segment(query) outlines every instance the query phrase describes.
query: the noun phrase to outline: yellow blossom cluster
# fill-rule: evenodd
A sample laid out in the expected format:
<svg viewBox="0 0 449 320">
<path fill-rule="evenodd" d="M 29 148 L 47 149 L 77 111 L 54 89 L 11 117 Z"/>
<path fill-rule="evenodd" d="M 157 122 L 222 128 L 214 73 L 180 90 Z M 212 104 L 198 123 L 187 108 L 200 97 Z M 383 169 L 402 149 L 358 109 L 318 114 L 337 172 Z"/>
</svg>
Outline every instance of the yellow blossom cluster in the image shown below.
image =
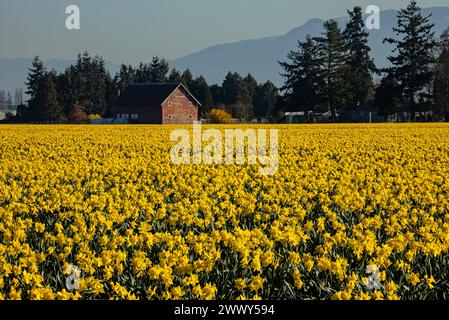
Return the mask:
<svg viewBox="0 0 449 320">
<path fill-rule="evenodd" d="M 241 128 L 279 129 L 279 171 L 273 176 L 261 176 L 257 165 L 173 165 L 170 160 L 170 133 L 175 126 L 36 126 L 30 125 L 0 126 L 0 299 L 344 299 L 429 299 L 448 298 L 449 285 L 449 124 L 382 124 L 378 125 L 325 125 L 237 126 Z M 232 126 L 217 126 L 222 130 Z"/>
</svg>

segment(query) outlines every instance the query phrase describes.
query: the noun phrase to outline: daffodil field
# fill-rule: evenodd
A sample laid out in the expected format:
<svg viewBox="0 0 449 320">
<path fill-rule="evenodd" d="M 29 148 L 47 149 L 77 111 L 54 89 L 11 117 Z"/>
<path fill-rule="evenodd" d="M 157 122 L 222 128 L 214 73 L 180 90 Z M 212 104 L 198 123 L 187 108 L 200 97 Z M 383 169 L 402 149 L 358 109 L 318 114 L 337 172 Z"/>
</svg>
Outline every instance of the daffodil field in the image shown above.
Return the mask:
<svg viewBox="0 0 449 320">
<path fill-rule="evenodd" d="M 255 165 L 173 165 L 170 160 L 172 126 L 0 126 L 0 299 L 449 299 L 449 124 L 408 124 L 338 125 L 248 126 L 279 129 L 279 171 L 273 176 L 262 176 Z M 67 285 L 67 277 L 76 277 L 75 288 Z"/>
</svg>

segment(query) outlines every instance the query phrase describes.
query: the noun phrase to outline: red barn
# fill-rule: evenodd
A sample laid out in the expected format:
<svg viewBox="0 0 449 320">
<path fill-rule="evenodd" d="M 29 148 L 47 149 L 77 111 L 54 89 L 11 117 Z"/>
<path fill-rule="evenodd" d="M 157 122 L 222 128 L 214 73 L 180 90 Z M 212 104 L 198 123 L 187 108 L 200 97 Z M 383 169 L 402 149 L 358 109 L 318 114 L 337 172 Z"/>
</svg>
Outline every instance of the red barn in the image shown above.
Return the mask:
<svg viewBox="0 0 449 320">
<path fill-rule="evenodd" d="M 132 84 L 127 87 L 117 99 L 114 104 L 114 116 L 123 119 L 128 119 L 131 123 L 154 124 L 191 124 L 195 121 L 198 121 L 200 103 L 187 89 L 183 84 L 175 84 L 171 83 L 159 84 L 147 83 L 149 84 Z"/>
</svg>

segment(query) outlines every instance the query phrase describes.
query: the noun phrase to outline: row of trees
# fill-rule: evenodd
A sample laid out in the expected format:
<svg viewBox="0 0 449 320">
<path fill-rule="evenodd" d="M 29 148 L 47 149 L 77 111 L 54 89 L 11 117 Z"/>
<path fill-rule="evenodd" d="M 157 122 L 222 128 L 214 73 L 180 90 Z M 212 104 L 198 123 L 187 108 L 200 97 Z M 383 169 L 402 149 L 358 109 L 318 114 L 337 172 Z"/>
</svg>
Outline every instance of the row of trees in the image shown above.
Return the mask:
<svg viewBox="0 0 449 320">
<path fill-rule="evenodd" d="M 170 69 L 168 62 L 155 56 L 151 64 L 140 63 L 136 68 L 130 65 L 122 65 L 120 71 L 116 77 L 117 86 L 120 91 L 124 90 L 130 83 L 183 83 L 196 98 L 202 103 L 203 107 L 202 114 L 207 113 L 213 106 L 213 98 L 208 84 L 203 76 L 201 76 L 194 78 L 190 70 L 188 70 L 181 72 L 175 69 Z"/>
<path fill-rule="evenodd" d="M 399 112 L 409 112 L 413 121 L 417 113 L 430 110 L 436 120 L 444 118 L 449 121 L 449 30 L 444 33 L 440 41 L 435 40 L 434 27 L 414 0 L 406 8 L 399 12 L 394 38 L 384 41 L 394 46 L 394 50 L 388 58 L 392 65 L 385 69 L 378 69 L 370 55 L 367 32 L 362 10 L 359 6 L 348 12 L 349 20 L 343 31 L 335 20 L 325 22 L 323 35 L 314 38 L 307 36 L 304 42 L 298 42 L 298 50 L 289 52 L 287 62 L 280 62 L 286 82 L 281 89 L 284 93 L 281 97 L 278 89 L 272 82 L 258 83 L 252 75 L 242 76 L 235 72 L 229 72 L 221 85 L 209 85 L 204 77 L 200 76 L 195 78 L 189 70 L 182 72 L 170 67 L 166 60 L 154 57 L 150 63 L 140 63 L 137 67 L 122 64 L 119 72 L 113 76 L 106 70 L 104 61 L 100 56 L 92 57 L 86 52 L 78 55 L 76 62 L 61 73 L 46 70 L 39 58 L 35 58 L 26 83 L 30 99 L 27 106 L 23 105 L 18 108 L 18 118 L 22 121 L 54 122 L 59 121 L 77 122 L 88 114 L 110 117 L 112 104 L 119 94 L 131 83 L 150 83 L 181 82 L 202 102 L 201 116 L 206 116 L 213 109 L 219 108 L 234 117 L 245 120 L 273 118 L 278 111 L 306 111 L 306 114 L 329 112 L 333 120 L 337 120 L 339 114 L 351 113 L 365 106 L 377 106 L 379 114 L 386 116 Z M 377 85 L 373 79 L 376 73 L 383 79 Z"/>
<path fill-rule="evenodd" d="M 80 114 L 80 106 L 82 106 L 83 113 L 106 115 L 110 112 L 110 106 L 112 102 L 116 97 L 117 93 L 116 85 L 114 80 L 106 69 L 104 60 L 100 57 L 92 57 L 86 52 L 82 54 L 79 54 L 75 64 L 70 66 L 63 73 L 58 73 L 54 70 L 48 71 L 38 56 L 34 58 L 27 80 L 26 85 L 28 89 L 26 92 L 29 96 L 28 105 L 19 106 L 17 110 L 17 118 L 22 121 L 45 122 L 63 122 L 70 121 L 77 122 Z"/>
<path fill-rule="evenodd" d="M 429 20 L 430 16 L 422 16 L 421 9 L 413 0 L 406 9 L 402 9 L 398 14 L 397 25 L 394 29 L 396 38 L 387 38 L 383 42 L 393 44 L 395 48 L 392 55 L 388 57 L 391 67 L 383 71 L 385 75 L 376 93 L 376 100 L 380 114 L 387 116 L 396 112 L 410 112 L 411 120 L 415 120 L 416 114 L 420 112 L 433 111 L 433 118 L 437 120 L 444 118 L 449 122 L 449 107 L 444 101 L 449 100 L 448 89 L 449 73 L 443 72 L 449 68 L 448 56 L 449 40 L 449 29 L 445 31 L 440 42 L 435 39 L 434 25 Z"/>
<path fill-rule="evenodd" d="M 213 108 L 218 107 L 230 113 L 233 117 L 248 120 L 254 117 L 263 118 L 267 118 L 271 117 L 276 105 L 279 94 L 278 90 L 274 84 L 270 82 L 259 84 L 251 74 L 243 77 L 237 73 L 229 72 L 221 85 L 209 85 L 203 76 L 194 77 L 191 71 L 188 69 L 182 72 L 174 68 L 170 68 L 169 64 L 163 59 L 155 57 L 150 65 L 142 63 L 135 67 L 128 65 L 122 65 L 119 72 L 114 79 L 119 91 L 124 90 L 130 83 L 183 83 L 187 88 L 202 104 L 202 108 L 201 112 L 202 116 L 206 116 Z"/>
<path fill-rule="evenodd" d="M 449 29 L 443 33 L 441 40 L 441 44 L 435 70 L 435 75 L 433 91 L 434 97 L 434 109 L 437 115 L 444 115 L 445 120 L 449 122 Z"/>
<path fill-rule="evenodd" d="M 232 116 L 248 120 L 254 117 L 266 118 L 271 116 L 278 99 L 278 89 L 270 82 L 259 84 L 250 74 L 244 78 L 236 73 L 229 73 L 221 86 L 217 85 L 209 86 L 205 78 L 201 76 L 194 78 L 190 70 L 182 72 L 175 69 L 171 69 L 167 61 L 155 56 L 150 64 L 141 63 L 136 67 L 122 64 L 118 73 L 113 78 L 106 69 L 104 60 L 99 56 L 91 57 L 87 51 L 78 55 L 75 63 L 67 68 L 64 72 L 59 73 L 54 70 L 48 71 L 39 57 L 35 57 L 27 79 L 26 85 L 28 89 L 26 92 L 30 97 L 27 105 L 21 105 L 18 109 L 17 119 L 21 121 L 44 122 L 78 122 L 90 115 L 113 117 L 112 110 L 113 103 L 120 93 L 131 83 L 183 83 L 202 104 L 201 115 L 205 116 L 216 106 L 228 111 Z"/>
<path fill-rule="evenodd" d="M 352 11 L 348 11 L 350 18 L 345 30 L 342 32 L 337 22 L 333 20 L 325 22 L 323 36 L 314 38 L 307 36 L 306 41 L 298 43 L 299 50 L 290 52 L 288 56 L 289 62 L 280 62 L 284 70 L 285 84 L 283 88 L 285 102 L 289 108 L 299 108 L 304 111 L 319 112 L 325 112 L 330 111 L 335 120 L 337 116 L 337 112 L 345 110 L 354 110 L 361 106 L 373 92 L 374 88 L 372 73 L 376 71 L 375 64 L 369 54 L 371 49 L 368 44 L 368 32 L 366 31 L 361 8 L 357 7 Z"/>
<path fill-rule="evenodd" d="M 384 42 L 395 46 L 393 53 L 388 58 L 392 65 L 386 69 L 377 69 L 370 55 L 371 49 L 368 44 L 368 33 L 365 27 L 362 10 L 359 6 L 348 12 L 350 18 L 343 32 L 336 21 L 330 20 L 324 24 L 324 32 L 321 37 L 313 38 L 309 36 L 302 42 L 298 42 L 298 50 L 289 53 L 287 62 L 280 62 L 284 71 L 285 85 L 281 88 L 284 92 L 284 109 L 311 112 L 330 112 L 335 121 L 338 114 L 356 111 L 363 105 L 371 103 L 377 106 L 381 115 L 387 116 L 397 112 L 409 112 L 413 121 L 417 112 L 426 111 L 433 111 L 434 116 L 439 119 L 444 116 L 448 119 L 448 107 L 449 31 L 445 32 L 440 42 L 435 40 L 434 25 L 429 22 L 430 16 L 422 16 L 421 8 L 413 0 L 406 9 L 402 9 L 398 14 L 397 26 L 394 30 L 396 37 L 385 39 Z M 372 77 L 376 74 L 382 75 L 382 79 L 379 85 L 375 85 Z"/>
<path fill-rule="evenodd" d="M 23 104 L 23 90 L 24 89 L 20 88 L 14 90 L 14 98 L 11 91 L 8 91 L 8 92 L 4 89 L 0 89 L 0 110 L 9 111 L 15 110 L 17 106 Z"/>
<path fill-rule="evenodd" d="M 211 91 L 215 104 L 229 113 L 235 118 L 243 119 L 248 121 L 255 118 L 260 120 L 264 119 L 268 120 L 273 117 L 279 98 L 279 90 L 273 83 L 269 81 L 259 84 L 254 77 L 249 73 L 245 78 L 234 72 L 229 72 L 223 82 L 221 86 L 215 85 L 211 86 Z"/>
</svg>

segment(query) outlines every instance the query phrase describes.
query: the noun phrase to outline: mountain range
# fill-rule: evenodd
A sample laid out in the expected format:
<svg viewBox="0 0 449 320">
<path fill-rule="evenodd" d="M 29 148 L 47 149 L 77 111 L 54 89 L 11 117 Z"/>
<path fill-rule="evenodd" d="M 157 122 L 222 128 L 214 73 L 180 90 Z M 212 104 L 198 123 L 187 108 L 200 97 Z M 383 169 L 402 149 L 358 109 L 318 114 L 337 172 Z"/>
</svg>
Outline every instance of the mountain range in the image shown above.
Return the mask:
<svg viewBox="0 0 449 320">
<path fill-rule="evenodd" d="M 242 74 L 252 73 L 258 81 L 265 81 L 270 80 L 277 85 L 282 85 L 281 69 L 277 61 L 284 61 L 289 51 L 296 48 L 298 41 L 304 40 L 307 34 L 318 36 L 322 33 L 324 20 L 318 19 L 313 19 L 300 26 L 293 29 L 284 35 L 217 45 L 205 49 L 178 59 L 169 61 L 172 66 L 180 70 L 190 69 L 194 75 L 203 75 L 210 84 L 221 83 L 229 70 Z M 387 56 L 391 54 L 392 47 L 382 42 L 385 37 L 394 37 L 392 28 L 396 25 L 397 10 L 387 10 L 380 13 L 380 30 L 369 30 L 369 43 L 372 49 L 372 55 L 378 67 L 384 67 L 388 65 Z M 0 88 L 11 90 L 24 86 L 28 70 L 32 63 L 32 58 L 0 59 Z M 435 33 L 438 38 L 449 25 L 449 7 L 432 7 L 423 9 L 423 14 L 427 15 L 431 14 L 431 20 L 435 25 Z M 53 59 L 45 62 L 47 68 L 62 71 L 75 61 L 59 59 Z M 114 75 L 119 69 L 119 65 L 106 59 L 106 68 Z M 343 29 L 346 25 L 348 17 L 335 18 Z"/>
<path fill-rule="evenodd" d="M 182 58 L 172 61 L 172 65 L 181 70 L 189 67 L 194 74 L 203 74 L 210 83 L 221 83 L 229 70 L 235 71 L 241 74 L 252 73 L 258 81 L 270 80 L 277 85 L 282 84 L 281 69 L 277 61 L 285 61 L 289 51 L 296 48 L 298 41 L 303 41 L 307 35 L 318 36 L 323 32 L 324 21 L 320 19 L 312 19 L 303 25 L 292 30 L 285 35 L 213 46 Z M 387 10 L 380 13 L 380 30 L 369 30 L 369 43 L 372 49 L 371 54 L 378 67 L 386 67 L 388 63 L 387 56 L 391 54 L 392 47 L 382 42 L 385 37 L 394 37 L 393 28 L 396 24 L 397 10 Z M 449 7 L 433 7 L 423 9 L 423 15 L 432 14 L 431 20 L 435 25 L 435 34 L 439 37 L 449 25 Z M 341 28 L 345 28 L 348 17 L 334 19 L 340 24 Z"/>
</svg>

